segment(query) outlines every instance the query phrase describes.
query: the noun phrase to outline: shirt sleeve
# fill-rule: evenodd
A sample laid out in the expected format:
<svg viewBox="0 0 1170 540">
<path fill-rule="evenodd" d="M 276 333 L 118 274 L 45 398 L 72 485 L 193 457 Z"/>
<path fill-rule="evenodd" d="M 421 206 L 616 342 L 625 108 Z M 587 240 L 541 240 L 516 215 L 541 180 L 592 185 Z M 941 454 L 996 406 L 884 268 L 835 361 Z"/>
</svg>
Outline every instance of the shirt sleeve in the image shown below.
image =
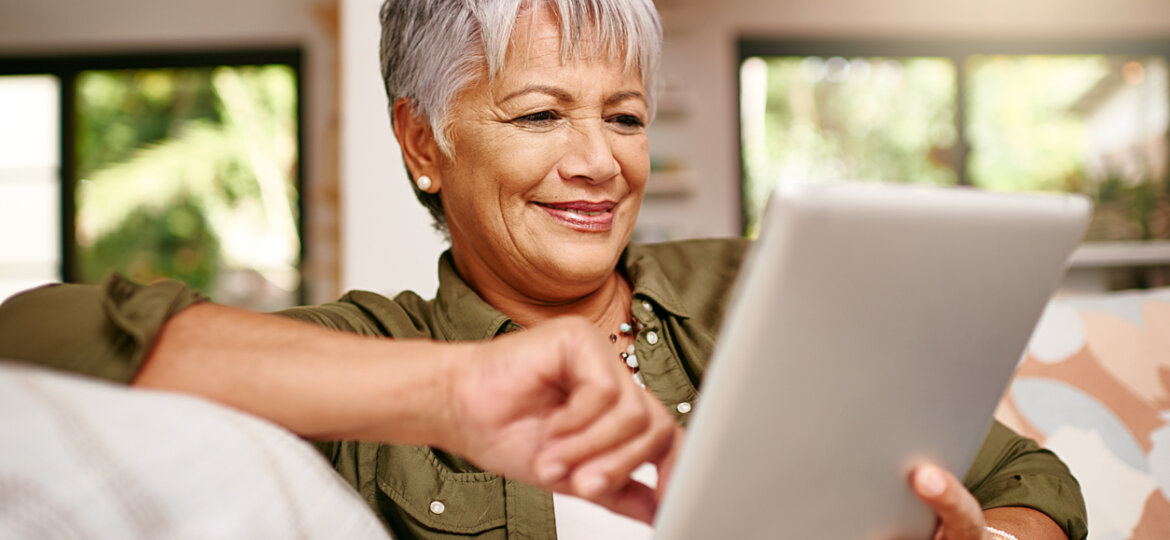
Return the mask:
<svg viewBox="0 0 1170 540">
<path fill-rule="evenodd" d="M 1063 462 L 1052 452 L 1039 446 L 1035 441 L 1022 437 L 995 420 L 964 481 L 965 486 L 973 493 L 984 509 L 1013 506 L 1032 508 L 1046 514 L 1062 528 L 1070 540 L 1084 540 L 1087 536 L 1087 517 L 1080 486 Z"/>
<path fill-rule="evenodd" d="M 0 305 L 0 357 L 31 362 L 49 367 L 126 383 L 132 382 L 149 353 L 166 321 L 187 307 L 205 300 L 203 295 L 172 279 L 143 286 L 114 273 L 99 285 L 53 284 L 21 293 Z"/>
<path fill-rule="evenodd" d="M 99 285 L 71 284 L 53 284 L 23 292 L 0 304 L 0 359 L 23 361 L 43 366 L 128 384 L 133 381 L 154 345 L 166 321 L 191 305 L 208 299 L 177 281 L 169 280 L 146 285 L 139 284 L 117 274 L 111 274 Z M 368 335 L 386 335 L 369 316 L 352 303 L 338 302 L 321 306 L 293 308 L 276 314 L 339 330 Z M 337 442 L 312 441 L 326 457 L 336 460 Z"/>
</svg>

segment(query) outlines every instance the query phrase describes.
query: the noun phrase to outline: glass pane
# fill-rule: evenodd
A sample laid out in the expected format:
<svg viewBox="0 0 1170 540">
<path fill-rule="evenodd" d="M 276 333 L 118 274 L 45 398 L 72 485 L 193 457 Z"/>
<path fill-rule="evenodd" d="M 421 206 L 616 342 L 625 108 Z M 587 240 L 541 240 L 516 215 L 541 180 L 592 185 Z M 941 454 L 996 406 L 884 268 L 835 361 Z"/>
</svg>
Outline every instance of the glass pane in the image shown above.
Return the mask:
<svg viewBox="0 0 1170 540">
<path fill-rule="evenodd" d="M 297 151 L 297 94 L 294 70 L 287 66 L 224 66 L 212 68 L 85 71 L 77 79 L 77 243 L 80 278 L 92 283 L 114 270 L 146 283 L 163 277 L 178 278 L 220 302 L 265 311 L 295 304 L 300 283 L 296 175 Z"/>
<path fill-rule="evenodd" d="M 1166 58 L 1092 55 L 1084 56 L 972 56 L 966 64 L 970 179 L 974 185 L 995 190 L 1080 192 L 1093 196 L 1098 206 L 1087 239 L 1112 241 L 1170 239 L 1170 194 L 1167 183 L 1167 133 L 1170 126 L 1170 90 Z"/>
<path fill-rule="evenodd" d="M 754 235 L 764 202 L 773 186 L 787 179 L 884 180 L 948 185 L 956 183 L 955 67 L 949 59 L 929 57 L 888 58 L 884 57 L 772 57 L 747 59 L 741 66 L 741 119 L 745 174 L 743 187 L 748 234 Z"/>
<path fill-rule="evenodd" d="M 59 157 L 60 139 L 59 82 L 54 76 L 37 75 L 33 76 L 0 76 L 0 143 L 0 301 L 19 291 L 48 282 L 60 280 L 61 246 L 60 224 Z"/>
</svg>

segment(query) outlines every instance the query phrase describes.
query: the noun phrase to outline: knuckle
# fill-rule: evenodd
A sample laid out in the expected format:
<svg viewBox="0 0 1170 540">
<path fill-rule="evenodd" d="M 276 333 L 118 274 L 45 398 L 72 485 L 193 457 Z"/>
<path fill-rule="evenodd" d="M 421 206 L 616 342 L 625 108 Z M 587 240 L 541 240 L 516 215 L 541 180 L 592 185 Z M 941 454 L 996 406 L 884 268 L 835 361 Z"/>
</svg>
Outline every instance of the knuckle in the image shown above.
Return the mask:
<svg viewBox="0 0 1170 540">
<path fill-rule="evenodd" d="M 656 430 L 660 432 L 660 436 L 667 438 L 673 438 L 678 427 L 673 419 L 666 415 L 658 415 L 655 420 L 655 424 Z"/>
<path fill-rule="evenodd" d="M 609 378 L 604 378 L 596 381 L 595 388 L 599 399 L 605 402 L 616 402 L 620 397 L 621 389 L 617 382 Z"/>
<path fill-rule="evenodd" d="M 668 447 L 673 440 L 674 440 L 675 432 L 673 425 L 669 423 L 656 422 L 654 428 L 652 435 L 652 445 L 656 448 Z"/>
<path fill-rule="evenodd" d="M 630 429 L 637 432 L 642 432 L 649 426 L 650 420 L 643 410 L 638 408 L 629 406 L 620 408 L 617 412 L 619 420 Z"/>
</svg>

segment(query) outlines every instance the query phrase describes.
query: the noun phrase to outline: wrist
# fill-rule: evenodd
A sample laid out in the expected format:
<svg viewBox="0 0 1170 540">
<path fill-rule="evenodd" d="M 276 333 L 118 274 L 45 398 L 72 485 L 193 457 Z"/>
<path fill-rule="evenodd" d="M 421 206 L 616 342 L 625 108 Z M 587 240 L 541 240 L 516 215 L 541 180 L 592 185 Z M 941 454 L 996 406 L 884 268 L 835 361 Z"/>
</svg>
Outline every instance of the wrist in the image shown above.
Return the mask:
<svg viewBox="0 0 1170 540">
<path fill-rule="evenodd" d="M 465 402 L 460 398 L 468 382 L 468 369 L 475 354 L 476 344 L 466 343 L 434 343 L 435 352 L 433 359 L 437 368 L 433 370 L 434 378 L 431 382 L 435 399 L 432 405 L 433 421 L 427 423 L 429 429 L 425 444 L 456 453 L 465 451 L 464 424 L 461 419 L 464 415 Z"/>
<path fill-rule="evenodd" d="M 984 526 L 985 530 L 991 535 L 994 540 L 1019 540 L 1017 537 L 1009 533 L 991 526 Z"/>
<path fill-rule="evenodd" d="M 376 441 L 389 444 L 433 446 L 447 448 L 455 422 L 450 407 L 453 391 L 452 377 L 457 373 L 458 363 L 453 355 L 462 347 L 423 339 L 362 339 L 362 344 L 371 348 L 353 354 L 352 358 L 359 359 L 349 364 L 351 383 L 330 403 L 351 403 L 355 409 L 365 408 L 369 413 L 357 415 L 363 419 L 356 423 L 341 421 L 352 426 L 326 438 Z"/>
<path fill-rule="evenodd" d="M 1032 508 L 1022 507 L 996 507 L 984 511 L 985 524 L 988 528 L 985 537 L 997 540 L 1012 540 L 1013 537 L 1020 540 L 1068 540 L 1069 538 L 1057 523 L 1045 514 Z M 988 529 L 996 529 L 1002 534 L 998 536 Z"/>
</svg>

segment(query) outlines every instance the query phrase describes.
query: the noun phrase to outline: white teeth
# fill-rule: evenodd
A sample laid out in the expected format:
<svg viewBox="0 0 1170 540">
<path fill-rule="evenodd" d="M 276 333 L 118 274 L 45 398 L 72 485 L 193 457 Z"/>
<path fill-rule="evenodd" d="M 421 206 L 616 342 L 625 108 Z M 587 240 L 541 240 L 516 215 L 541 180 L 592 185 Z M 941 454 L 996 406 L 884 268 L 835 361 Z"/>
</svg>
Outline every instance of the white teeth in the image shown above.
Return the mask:
<svg viewBox="0 0 1170 540">
<path fill-rule="evenodd" d="M 574 209 L 565 209 L 566 211 L 577 214 L 587 216 L 596 216 L 601 215 L 605 212 L 597 211 L 591 212 L 578 210 Z"/>
<path fill-rule="evenodd" d="M 588 217 L 594 217 L 604 215 L 611 210 L 587 211 L 578 209 L 561 207 L 550 204 L 540 203 L 536 203 L 548 208 L 564 212 L 574 213 L 575 214 Z"/>
</svg>

